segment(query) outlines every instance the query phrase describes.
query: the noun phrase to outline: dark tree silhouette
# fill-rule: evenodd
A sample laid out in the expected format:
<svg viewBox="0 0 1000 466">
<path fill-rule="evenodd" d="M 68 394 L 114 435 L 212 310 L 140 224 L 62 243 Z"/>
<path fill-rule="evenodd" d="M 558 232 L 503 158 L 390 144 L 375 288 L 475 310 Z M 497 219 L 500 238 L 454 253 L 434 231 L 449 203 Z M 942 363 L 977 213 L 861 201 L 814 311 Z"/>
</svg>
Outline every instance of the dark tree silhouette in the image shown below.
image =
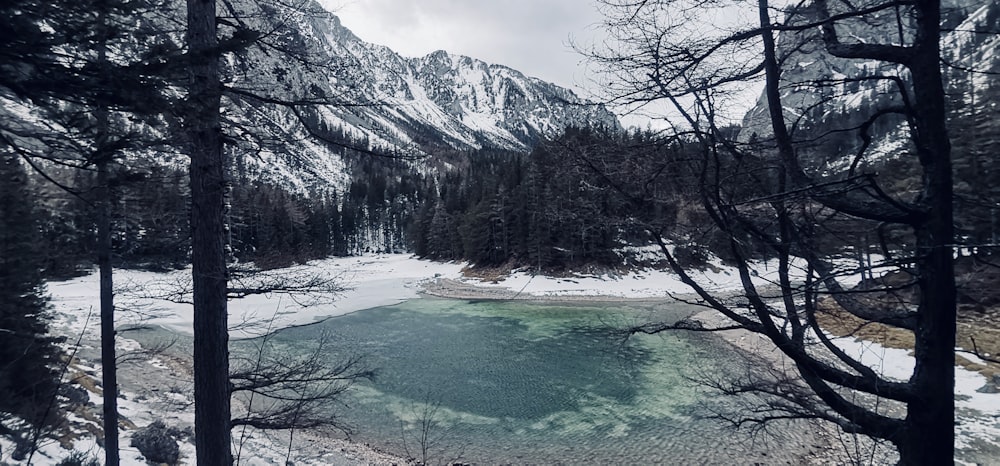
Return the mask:
<svg viewBox="0 0 1000 466">
<path fill-rule="evenodd" d="M 189 144 L 191 209 L 192 263 L 194 314 L 194 367 L 195 439 L 198 464 L 231 465 L 230 402 L 227 299 L 227 268 L 224 223 L 225 164 L 220 113 L 222 92 L 220 77 L 220 52 L 217 34 L 216 2 L 212 0 L 187 0 L 187 26 L 185 38 L 189 59 L 187 96 L 185 122 Z"/>
<path fill-rule="evenodd" d="M 768 3 L 606 0 L 607 27 L 620 48 L 586 51 L 610 77 L 609 88 L 617 102 L 636 105 L 665 101 L 679 120 L 676 135 L 697 148 L 701 206 L 725 237 L 725 253 L 738 268 L 745 294 L 731 299 L 714 293 L 693 271 L 681 266 L 659 229 L 649 229 L 673 270 L 698 294 L 701 303 L 724 314 L 735 326 L 764 335 L 793 362 L 796 375 L 729 381 L 719 386 L 732 394 L 756 393 L 769 401 L 767 410 L 750 412 L 732 421 L 737 425 L 760 425 L 783 419 L 816 418 L 832 422 L 846 431 L 888 441 L 897 448 L 901 464 L 951 464 L 954 451 L 954 356 L 956 319 L 952 171 L 941 70 L 941 6 L 938 0 L 903 2 L 875 0 L 833 4 L 823 0 L 803 2 L 778 11 Z M 846 353 L 826 336 L 817 321 L 836 310 L 912 333 L 916 366 L 908 380 L 894 380 Z M 862 116 L 818 131 L 848 136 L 838 156 L 849 161 L 838 171 L 816 161 L 816 152 L 835 151 L 835 145 L 817 146 L 819 138 L 804 131 L 802 114 L 839 110 L 832 105 L 873 88 L 887 97 L 860 108 Z M 889 182 L 866 164 L 876 162 L 872 129 L 877 123 L 900 128 L 908 147 L 900 151 L 916 172 L 915 188 Z M 752 81 L 765 83 L 764 110 L 743 123 L 757 134 L 734 137 L 724 116 L 733 93 Z M 841 78 L 809 75 L 794 82 L 790 69 L 803 65 L 805 53 L 864 70 Z M 859 267 L 853 258 L 865 229 L 884 259 Z M 776 280 L 765 285 L 755 277 L 767 274 L 758 261 L 758 244 L 778 263 Z M 650 325 L 633 331 L 656 332 L 672 329 L 716 330 L 711 326 L 682 321 L 679 325 Z M 847 279 L 860 270 L 871 279 L 852 289 Z"/>
<path fill-rule="evenodd" d="M 101 277 L 101 301 L 105 447 L 107 465 L 118 464 L 117 421 L 117 388 L 114 347 L 114 306 L 112 298 L 111 239 L 112 182 L 119 175 L 111 170 L 126 149 L 136 147 L 134 135 L 123 127 L 123 112 L 128 112 L 136 123 L 143 116 L 149 116 L 151 107 L 164 102 L 159 93 L 161 81 L 150 79 L 147 50 L 135 47 L 135 37 L 143 37 L 144 22 L 131 20 L 158 7 L 152 2 L 123 2 L 116 0 L 88 0 L 77 2 L 7 2 L 0 10 L 7 33 L 0 44 L 5 63 L 0 69 L 0 98 L 18 111 L 5 109 L 0 135 L 5 150 L 22 158 L 38 175 L 90 204 L 81 207 L 88 210 L 96 204 L 98 238 L 96 255 Z M 88 193 L 90 186 L 69 186 L 57 180 L 53 173 L 55 167 L 67 167 L 78 170 L 97 170 L 97 187 Z"/>
<path fill-rule="evenodd" d="M 29 190 L 28 178 L 18 156 L 3 150 L 0 154 L 0 419 L 6 420 L 6 414 L 12 414 L 26 421 L 37 432 L 58 418 L 48 408 L 56 394 L 60 378 L 55 367 L 58 353 L 52 338 L 48 337 L 44 314 L 47 306 L 40 263 L 41 256 L 37 239 L 38 226 L 35 205 Z M 24 454 L 31 448 L 28 437 L 0 425 L 0 433 L 11 436 L 16 445 L 15 457 Z"/>
</svg>

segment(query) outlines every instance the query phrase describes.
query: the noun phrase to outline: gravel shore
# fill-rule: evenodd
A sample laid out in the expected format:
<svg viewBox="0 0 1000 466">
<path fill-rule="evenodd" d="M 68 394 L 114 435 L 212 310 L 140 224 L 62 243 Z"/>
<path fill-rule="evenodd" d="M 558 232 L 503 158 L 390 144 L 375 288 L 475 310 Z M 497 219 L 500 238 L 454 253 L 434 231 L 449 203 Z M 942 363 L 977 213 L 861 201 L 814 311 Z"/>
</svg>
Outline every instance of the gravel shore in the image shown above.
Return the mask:
<svg viewBox="0 0 1000 466">
<path fill-rule="evenodd" d="M 505 287 L 488 286 L 479 286 L 458 280 L 443 278 L 439 278 L 422 283 L 422 294 L 444 298 L 472 300 L 517 300 L 563 302 L 618 302 L 622 301 L 637 302 L 662 302 L 665 298 L 625 298 L 616 296 L 600 295 L 563 294 L 553 295 L 539 295 L 527 293 Z"/>
</svg>

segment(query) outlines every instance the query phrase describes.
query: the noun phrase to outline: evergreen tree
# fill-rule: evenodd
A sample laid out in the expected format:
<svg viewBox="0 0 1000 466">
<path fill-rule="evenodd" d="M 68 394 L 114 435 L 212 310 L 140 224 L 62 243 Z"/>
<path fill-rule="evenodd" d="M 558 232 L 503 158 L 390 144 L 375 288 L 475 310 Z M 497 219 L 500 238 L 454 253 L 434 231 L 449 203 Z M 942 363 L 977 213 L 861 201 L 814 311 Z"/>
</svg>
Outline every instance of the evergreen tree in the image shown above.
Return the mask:
<svg viewBox="0 0 1000 466">
<path fill-rule="evenodd" d="M 35 426 L 41 426 L 54 421 L 54 412 L 48 409 L 54 399 L 58 385 L 58 376 L 54 366 L 57 353 L 52 339 L 46 336 L 47 330 L 44 318 L 47 303 L 42 274 L 42 256 L 38 244 L 39 231 L 33 200 L 28 191 L 28 180 L 17 156 L 4 151 L 0 156 L 0 412 L 13 414 Z"/>
<path fill-rule="evenodd" d="M 78 275 L 94 263 L 94 252 L 96 248 L 96 224 L 89 205 L 86 201 L 51 184 L 44 184 L 33 189 L 39 201 L 39 212 L 40 240 L 44 245 L 40 253 L 43 259 L 42 267 L 46 278 L 64 279 Z M 71 186 L 93 186 L 96 182 L 90 171 L 76 170 L 69 176 L 62 171 L 49 173 L 55 176 L 63 175 L 71 180 Z"/>
<path fill-rule="evenodd" d="M 488 202 L 480 202 L 465 214 L 460 228 L 463 244 L 463 257 L 476 265 L 492 265 L 503 260 L 499 255 L 493 232 Z"/>
<path fill-rule="evenodd" d="M 407 230 L 407 234 L 412 252 L 420 257 L 425 257 L 429 256 L 428 234 L 430 224 L 434 210 L 433 211 L 434 203 L 430 199 L 422 203 L 411 221 Z"/>
<path fill-rule="evenodd" d="M 435 206 L 428 229 L 427 250 L 428 256 L 435 259 L 449 260 L 453 258 L 452 251 L 453 250 L 452 243 L 453 237 L 451 232 L 452 224 L 452 219 L 446 209 L 443 201 L 438 201 Z"/>
<path fill-rule="evenodd" d="M 307 235 L 308 247 L 311 258 L 322 258 L 331 255 L 331 248 L 333 232 L 332 227 L 330 206 L 335 203 L 335 200 L 331 200 L 326 193 L 320 194 L 316 193 L 312 196 L 313 202 L 307 209 L 305 222 L 307 227 Z"/>
<path fill-rule="evenodd" d="M 184 172 L 153 167 L 144 182 L 125 186 L 120 202 L 116 203 L 116 218 L 119 224 L 115 230 L 120 232 L 118 236 L 131 244 L 116 244 L 117 251 L 128 265 L 145 267 L 156 270 L 164 270 L 182 267 L 188 260 L 189 223 L 187 206 L 188 200 L 188 187 L 184 181 Z"/>
</svg>

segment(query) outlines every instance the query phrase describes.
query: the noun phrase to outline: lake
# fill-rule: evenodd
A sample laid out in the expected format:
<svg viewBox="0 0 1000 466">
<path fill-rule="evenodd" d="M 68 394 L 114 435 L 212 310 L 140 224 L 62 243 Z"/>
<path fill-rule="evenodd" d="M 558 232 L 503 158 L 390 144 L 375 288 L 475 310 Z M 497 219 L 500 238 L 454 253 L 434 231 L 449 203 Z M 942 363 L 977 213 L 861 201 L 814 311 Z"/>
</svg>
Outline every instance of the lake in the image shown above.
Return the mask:
<svg viewBox="0 0 1000 466">
<path fill-rule="evenodd" d="M 281 330 L 271 340 L 282 351 L 309 351 L 323 338 L 332 362 L 349 354 L 362 354 L 370 366 L 378 369 L 378 377 L 355 387 L 343 405 L 331 407 L 331 413 L 353 428 L 352 438 L 403 456 L 425 457 L 431 465 L 456 460 L 478 464 L 523 463 L 607 464 L 612 463 L 797 464 L 797 448 L 775 448 L 725 428 L 718 420 L 705 417 L 713 411 L 730 409 L 728 402 L 694 380 L 742 369 L 732 347 L 712 335 L 678 332 L 625 338 L 614 330 L 649 321 L 677 321 L 696 309 L 675 303 L 540 303 L 521 301 L 474 301 L 422 298 L 325 320 L 317 324 Z"/>
</svg>

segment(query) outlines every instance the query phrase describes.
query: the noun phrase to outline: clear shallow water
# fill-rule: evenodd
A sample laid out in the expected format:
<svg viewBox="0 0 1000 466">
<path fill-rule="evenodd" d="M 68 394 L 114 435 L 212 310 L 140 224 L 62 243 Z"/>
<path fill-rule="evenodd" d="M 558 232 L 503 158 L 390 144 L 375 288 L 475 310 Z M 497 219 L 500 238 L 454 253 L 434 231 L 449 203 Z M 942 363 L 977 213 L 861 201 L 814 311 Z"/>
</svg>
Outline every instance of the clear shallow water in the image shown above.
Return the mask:
<svg viewBox="0 0 1000 466">
<path fill-rule="evenodd" d="M 610 330 L 653 320 L 679 320 L 691 311 L 676 305 L 571 304 L 450 300 L 424 298 L 338 317 L 317 324 L 282 330 L 271 341 L 289 351 L 307 351 L 326 335 L 332 360 L 357 352 L 379 371 L 378 378 L 355 389 L 343 406 L 331 407 L 332 413 L 353 427 L 355 440 L 366 442 L 400 455 L 422 456 L 418 439 L 423 421 L 430 420 L 428 463 L 444 463 L 456 459 L 477 464 L 526 463 L 600 464 L 619 463 L 646 464 L 711 464 L 796 463 L 794 456 L 775 452 L 724 429 L 717 421 L 702 418 L 706 406 L 723 409 L 726 400 L 712 398 L 712 394 L 688 378 L 734 369 L 732 350 L 709 336 L 679 332 L 656 336 L 631 336 L 627 341 Z"/>
</svg>

